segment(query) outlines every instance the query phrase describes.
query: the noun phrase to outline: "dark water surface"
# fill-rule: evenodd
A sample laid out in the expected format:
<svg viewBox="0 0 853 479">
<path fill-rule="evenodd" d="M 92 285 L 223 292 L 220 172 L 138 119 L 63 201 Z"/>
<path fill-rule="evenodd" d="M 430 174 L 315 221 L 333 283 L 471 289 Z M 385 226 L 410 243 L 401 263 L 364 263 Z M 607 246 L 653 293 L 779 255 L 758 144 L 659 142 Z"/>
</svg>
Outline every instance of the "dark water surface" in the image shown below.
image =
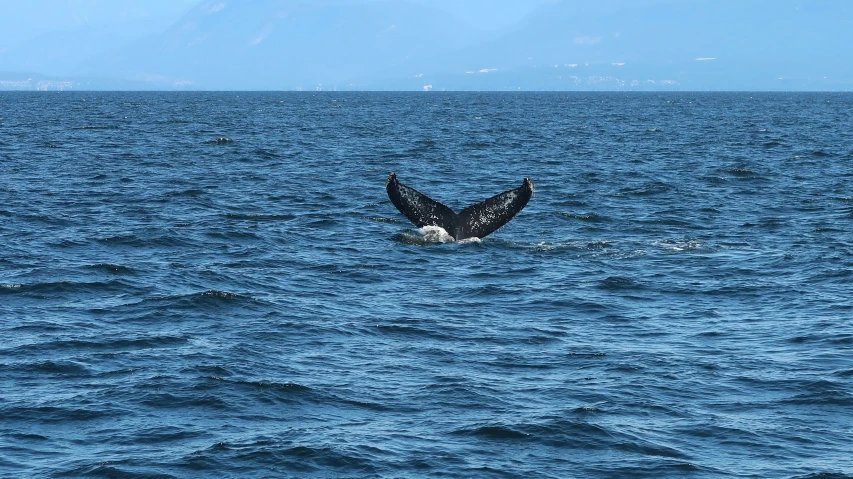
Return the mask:
<svg viewBox="0 0 853 479">
<path fill-rule="evenodd" d="M 646 477 L 851 477 L 853 464 L 853 94 L 568 94 L 429 93 L 0 93 L 0 477 L 424 477 L 615 478 Z M 391 170 L 404 182 L 458 209 L 533 178 L 537 189 L 528 207 L 507 226 L 478 243 L 429 243 L 387 200 L 383 182 Z"/>
</svg>

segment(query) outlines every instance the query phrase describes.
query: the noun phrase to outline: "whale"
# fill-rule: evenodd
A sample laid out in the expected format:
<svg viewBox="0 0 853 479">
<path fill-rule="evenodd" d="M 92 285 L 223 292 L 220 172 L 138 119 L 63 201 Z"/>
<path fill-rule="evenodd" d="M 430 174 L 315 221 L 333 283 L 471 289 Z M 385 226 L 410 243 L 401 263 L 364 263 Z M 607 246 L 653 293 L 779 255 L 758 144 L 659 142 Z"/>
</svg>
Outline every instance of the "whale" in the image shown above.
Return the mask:
<svg viewBox="0 0 853 479">
<path fill-rule="evenodd" d="M 395 173 L 391 172 L 386 180 L 386 191 L 392 203 L 407 219 L 420 228 L 431 226 L 440 227 L 456 241 L 474 238 L 483 238 L 499 229 L 508 222 L 526 206 L 532 196 L 534 189 L 533 181 L 525 177 L 521 186 L 498 194 L 479 203 L 469 206 L 457 213 L 445 205 L 410 187 L 399 182 Z"/>
</svg>

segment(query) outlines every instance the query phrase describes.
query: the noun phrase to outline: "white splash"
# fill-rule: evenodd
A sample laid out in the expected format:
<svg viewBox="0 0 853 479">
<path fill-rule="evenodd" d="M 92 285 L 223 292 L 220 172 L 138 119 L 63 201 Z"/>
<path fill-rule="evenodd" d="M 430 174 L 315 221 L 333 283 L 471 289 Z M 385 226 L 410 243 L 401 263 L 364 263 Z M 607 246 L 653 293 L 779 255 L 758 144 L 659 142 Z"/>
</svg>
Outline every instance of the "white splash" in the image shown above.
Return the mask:
<svg viewBox="0 0 853 479">
<path fill-rule="evenodd" d="M 424 236 L 424 239 L 429 242 L 433 242 L 446 243 L 455 241 L 453 237 L 447 233 L 447 231 L 442 228 L 438 226 L 425 226 L 419 229 Z"/>
<path fill-rule="evenodd" d="M 655 246 L 666 250 L 678 252 L 696 250 L 704 247 L 704 245 L 697 240 L 691 239 L 666 239 L 664 240 L 659 240 L 652 243 Z"/>
</svg>

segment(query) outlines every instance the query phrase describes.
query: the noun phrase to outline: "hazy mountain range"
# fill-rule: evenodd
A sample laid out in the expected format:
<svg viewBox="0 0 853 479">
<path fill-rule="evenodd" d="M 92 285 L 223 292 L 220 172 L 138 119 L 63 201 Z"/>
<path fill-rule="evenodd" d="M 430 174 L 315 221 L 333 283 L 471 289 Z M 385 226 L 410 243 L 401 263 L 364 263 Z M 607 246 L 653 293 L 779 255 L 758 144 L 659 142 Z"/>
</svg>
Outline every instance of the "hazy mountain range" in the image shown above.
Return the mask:
<svg viewBox="0 0 853 479">
<path fill-rule="evenodd" d="M 47 33 L 0 53 L 0 89 L 94 89 L 365 90 L 597 90 L 638 90 L 671 89 L 696 90 L 853 90 L 853 4 L 840 0 L 600 0 L 596 1 L 566 0 L 543 3 L 532 13 L 498 29 L 479 29 L 452 12 L 422 1 L 294 0 L 210 0 L 199 3 L 177 22 L 166 25 L 157 19 Z"/>
</svg>

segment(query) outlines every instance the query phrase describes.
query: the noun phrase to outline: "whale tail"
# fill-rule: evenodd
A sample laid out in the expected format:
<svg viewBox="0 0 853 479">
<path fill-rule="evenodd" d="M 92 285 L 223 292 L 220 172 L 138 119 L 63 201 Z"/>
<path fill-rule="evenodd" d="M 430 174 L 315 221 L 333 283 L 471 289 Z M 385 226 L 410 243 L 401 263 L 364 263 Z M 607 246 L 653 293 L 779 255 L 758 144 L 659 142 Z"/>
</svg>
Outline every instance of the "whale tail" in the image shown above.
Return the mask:
<svg viewBox="0 0 853 479">
<path fill-rule="evenodd" d="M 457 214 L 450 208 L 434 200 L 414 189 L 399 182 L 395 173 L 391 173 L 386 180 L 386 190 L 390 199 L 397 209 L 419 228 L 426 226 L 437 226 L 442 228 L 456 240 L 476 237 L 483 238 L 503 226 L 525 207 L 532 195 L 534 188 L 533 182 L 526 177 L 520 187 L 498 194 L 482 202 L 469 206 Z"/>
</svg>

